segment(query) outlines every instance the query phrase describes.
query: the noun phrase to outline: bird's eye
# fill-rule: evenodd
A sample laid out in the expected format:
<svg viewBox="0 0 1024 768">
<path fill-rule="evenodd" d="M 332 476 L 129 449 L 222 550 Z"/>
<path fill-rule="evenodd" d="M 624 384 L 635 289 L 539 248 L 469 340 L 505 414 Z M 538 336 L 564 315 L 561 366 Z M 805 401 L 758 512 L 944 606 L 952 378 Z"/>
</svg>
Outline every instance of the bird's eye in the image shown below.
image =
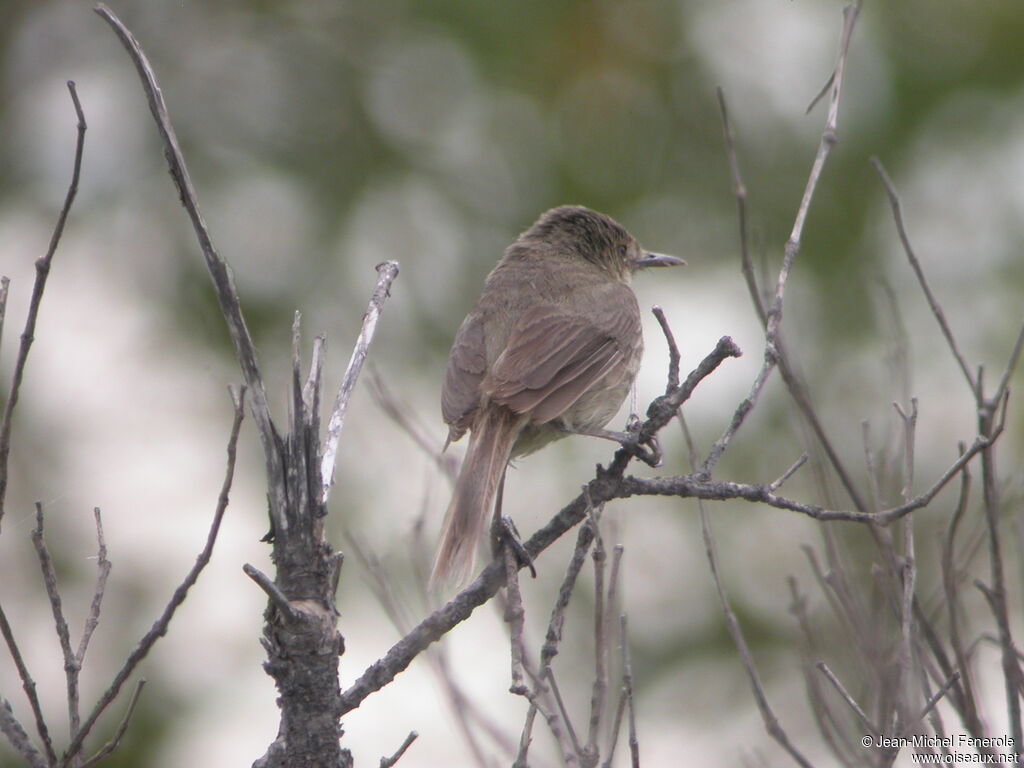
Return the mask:
<svg viewBox="0 0 1024 768">
<path fill-rule="evenodd" d="M 627 247 L 623 244 L 619 244 L 618 249 L 619 254 L 624 260 L 627 255 Z"/>
</svg>

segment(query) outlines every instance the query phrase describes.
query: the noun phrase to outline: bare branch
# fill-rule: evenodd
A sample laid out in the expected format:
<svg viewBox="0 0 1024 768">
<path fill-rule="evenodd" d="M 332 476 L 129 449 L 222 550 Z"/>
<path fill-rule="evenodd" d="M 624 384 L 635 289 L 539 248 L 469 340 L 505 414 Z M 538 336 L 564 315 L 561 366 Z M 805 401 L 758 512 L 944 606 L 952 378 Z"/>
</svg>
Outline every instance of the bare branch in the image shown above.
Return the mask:
<svg viewBox="0 0 1024 768">
<path fill-rule="evenodd" d="M 43 528 L 44 516 L 41 502 L 35 502 L 36 526 L 32 532 L 31 536 L 42 571 L 44 583 L 53 616 L 64 663 L 70 731 L 73 737 L 80 726 L 79 695 L 79 688 L 78 684 L 80 667 L 71 646 L 69 630 L 62 606 L 54 564 L 43 539 Z"/>
<path fill-rule="evenodd" d="M 36 691 L 36 684 L 24 661 L 10 625 L 2 606 L 0 606 L 0 632 L 3 636 L 16 668 L 24 691 L 35 720 L 36 728 L 44 747 L 48 765 L 56 764 L 57 759 Z M 0 709 L 7 710 L 0 713 L 5 720 L 4 732 L 13 745 L 17 746 L 24 731 L 14 718 L 8 703 L 4 699 L 0 704 Z"/>
<path fill-rule="evenodd" d="M 6 314 L 6 309 L 10 283 L 9 277 L 5 276 L 0 276 L 0 342 L 2 342 L 4 322 Z"/>
<path fill-rule="evenodd" d="M 511 645 L 511 679 L 510 692 L 519 695 L 526 695 L 528 690 L 525 684 L 524 666 L 525 662 L 524 619 L 525 614 L 518 579 L 518 566 L 514 549 L 506 544 L 502 549 L 506 575 L 506 584 L 507 604 L 504 619 L 509 624 Z"/>
<path fill-rule="evenodd" d="M 857 702 L 849 693 L 840 681 L 824 661 L 819 661 L 816 666 L 829 680 L 843 699 L 856 714 L 866 728 L 876 737 L 882 734 L 881 730 L 866 714 Z"/>
<path fill-rule="evenodd" d="M 737 617 L 732 608 L 719 572 L 717 552 L 710 517 L 702 501 L 698 498 L 698 507 L 706 556 L 729 634 L 739 654 L 750 683 L 753 695 L 769 735 L 803 768 L 811 768 L 811 764 L 791 741 L 779 722 L 767 699 L 765 691 Z M 696 452 L 688 430 L 686 430 L 691 466 L 696 466 Z M 623 626 L 623 642 L 626 643 L 625 626 Z M 631 706 L 630 713 L 632 721 L 633 711 Z"/>
<path fill-rule="evenodd" d="M 659 306 L 654 306 L 652 310 L 666 338 L 669 352 L 669 368 L 667 388 L 666 392 L 667 394 L 679 387 L 679 374 L 681 357 L 674 336 L 666 318 L 663 309 Z"/>
<path fill-rule="evenodd" d="M 365 314 L 360 332 L 337 395 L 329 422 L 321 466 L 322 500 L 326 505 L 334 477 L 337 450 L 348 402 L 368 353 L 385 300 L 390 295 L 389 291 L 392 283 L 398 275 L 399 268 L 396 262 L 388 261 L 377 265 L 378 280 Z"/>
<path fill-rule="evenodd" d="M 405 404 L 393 394 L 382 377 L 371 367 L 369 378 L 370 393 L 378 405 L 390 419 L 398 425 L 413 441 L 438 467 L 453 485 L 458 473 L 459 461 L 454 455 L 445 453 L 444 448 L 418 420 Z"/>
<path fill-rule="evenodd" d="M 774 494 L 768 485 L 754 485 L 696 479 L 700 476 L 676 476 L 645 478 L 627 476 L 613 489 L 611 498 L 626 498 L 636 495 L 655 495 L 714 500 L 741 499 L 795 512 L 823 521 L 871 522 L 885 526 L 918 509 L 925 507 L 971 459 L 994 441 L 1002 431 L 998 430 L 989 438 L 978 437 L 967 451 L 963 453 L 929 489 L 903 504 L 876 512 L 829 509 L 818 505 L 802 503 Z"/>
<path fill-rule="evenodd" d="M 733 194 L 736 199 L 739 228 L 741 269 L 757 315 L 762 325 L 766 325 L 766 312 L 761 296 L 749 250 L 746 206 L 747 192 L 741 176 L 737 151 L 735 144 L 735 134 L 729 118 L 724 92 L 721 87 L 717 87 L 716 92 L 720 106 L 725 140 L 731 175 Z"/>
<path fill-rule="evenodd" d="M 9 390 L 0 423 L 0 523 L 2 523 L 8 478 L 8 465 L 13 414 L 18 398 L 30 349 L 33 342 L 36 323 L 51 264 L 63 233 L 66 221 L 78 189 L 87 126 L 83 110 L 73 81 L 68 81 L 67 85 L 77 117 L 77 136 L 72 175 L 62 207 L 46 253 L 35 262 L 36 275 L 25 324 L 15 363 L 11 386 Z M 3 304 L 5 307 L 9 282 L 6 278 L 2 288 Z"/>
<path fill-rule="evenodd" d="M 132 651 L 79 730 L 74 735 L 61 761 L 61 766 L 67 766 L 79 753 L 86 738 L 103 712 L 117 697 L 122 687 L 159 638 L 165 634 L 174 615 L 212 556 L 213 549 L 228 502 L 234 474 L 238 438 L 243 418 L 246 388 L 242 386 L 237 392 L 231 389 L 235 413 L 227 448 L 227 465 L 224 479 L 205 546 L 198 556 L 195 563 L 173 594 L 161 615 Z"/>
<path fill-rule="evenodd" d="M 13 748 L 26 762 L 32 768 L 47 768 L 53 764 L 52 760 L 48 761 L 43 756 L 33 745 L 28 735 L 14 716 L 9 703 L 6 699 L 0 699 L 0 733 L 4 734 Z"/>
<path fill-rule="evenodd" d="M 843 9 L 844 21 L 837 61 L 825 90 L 832 89 L 826 124 L 789 239 L 785 245 L 783 262 L 778 275 L 770 308 L 765 310 L 766 301 L 761 298 L 747 247 L 746 192 L 740 177 L 732 127 L 721 88 L 718 93 L 734 190 L 737 200 L 740 230 L 742 269 L 758 317 L 766 329 L 764 365 L 751 390 L 751 396 L 740 404 L 730 426 L 708 456 L 702 472 L 708 477 L 718 459 L 752 407 L 772 368 L 777 365 L 786 386 L 857 509 L 863 512 L 867 510 L 856 487 L 825 432 L 806 387 L 795 370 L 786 352 L 781 330 L 783 291 L 790 271 L 799 249 L 805 219 L 831 148 L 837 141 L 838 111 L 847 55 L 860 4 L 859 0 Z"/>
<path fill-rule="evenodd" d="M 143 679 L 138 682 L 130 700 L 125 714 L 112 739 L 105 744 L 98 752 L 83 763 L 81 768 L 89 768 L 99 763 L 117 749 L 121 742 L 129 724 L 146 681 Z"/>
<path fill-rule="evenodd" d="M 991 401 L 996 404 L 1002 400 L 1008 390 L 1010 378 L 1016 369 L 1019 362 L 1024 344 L 1024 324 L 1023 324 L 1018 334 L 1002 376 Z"/>
<path fill-rule="evenodd" d="M 805 464 L 808 459 L 808 455 L 804 453 L 776 480 L 769 484 L 768 489 L 773 492 L 776 491 L 791 477 Z"/>
<path fill-rule="evenodd" d="M 903 552 L 896 575 L 902 588 L 900 607 L 901 637 L 899 656 L 899 679 L 896 687 L 897 703 L 895 713 L 899 719 L 898 727 L 894 730 L 898 733 L 905 732 L 912 722 L 909 708 L 908 691 L 912 674 L 914 639 L 913 607 L 917 574 L 913 524 L 913 515 L 908 514 L 901 521 L 903 544 Z M 918 410 L 917 398 L 912 398 L 910 414 L 906 413 L 897 402 L 893 404 L 903 422 L 904 432 L 904 482 L 902 493 L 904 502 L 909 500 L 912 492 L 914 465 L 914 451 Z"/>
<path fill-rule="evenodd" d="M 955 671 L 947 681 L 929 700 L 918 716 L 918 720 L 923 720 L 934 708 L 938 703 L 960 679 L 961 675 L 959 671 Z"/>
<path fill-rule="evenodd" d="M 107 557 L 107 551 L 103 532 L 101 512 L 99 507 L 94 507 L 94 516 L 96 528 L 98 549 L 97 554 L 97 567 L 98 571 L 94 595 L 75 657 L 79 667 L 83 663 L 92 636 L 99 622 L 100 613 L 107 582 L 112 566 Z"/>
<path fill-rule="evenodd" d="M 381 758 L 378 768 L 392 768 L 404 754 L 405 752 L 418 737 L 417 731 L 411 731 L 397 751 L 390 758 Z"/>
<path fill-rule="evenodd" d="M 549 666 L 546 670 L 546 678 L 556 702 L 561 720 L 565 725 L 573 751 L 566 751 L 563 747 L 563 758 L 568 766 L 578 765 L 578 759 L 583 753 L 560 691 L 552 669 Z"/>
<path fill-rule="evenodd" d="M 906 256 L 917 278 L 923 292 L 946 340 L 951 352 L 956 360 L 973 394 L 978 393 L 978 382 L 971 372 L 958 346 L 941 306 L 933 294 L 912 246 L 903 221 L 901 203 L 895 188 L 882 163 L 878 158 L 874 157 L 870 161 L 880 178 L 888 196 L 899 238 Z"/>
<path fill-rule="evenodd" d="M 251 406 L 263 449 L 270 484 L 269 493 L 272 517 L 276 526 L 287 526 L 284 483 L 274 481 L 284 477 L 280 441 L 271 419 L 265 387 L 258 367 L 256 350 L 246 325 L 230 268 L 217 251 L 199 208 L 196 194 L 154 71 L 135 37 L 106 4 L 100 3 L 94 9 L 111 27 L 129 54 L 141 79 L 151 113 L 157 126 L 172 179 L 178 191 L 180 200 L 190 219 L 200 247 L 246 383 L 252 399 Z"/>
<path fill-rule="evenodd" d="M 623 684 L 625 699 L 628 707 L 629 723 L 629 742 L 632 768 L 639 768 L 639 744 L 636 723 L 636 711 L 633 684 L 633 677 L 629 642 L 628 623 L 626 614 L 621 614 L 620 619 L 620 632 L 622 640 L 623 666 Z"/>
<path fill-rule="evenodd" d="M 247 562 L 243 567 L 243 572 L 261 588 L 286 620 L 293 622 L 297 621 L 298 617 L 287 597 L 277 586 L 271 578 Z"/>
<path fill-rule="evenodd" d="M 417 655 L 456 625 L 470 616 L 475 609 L 489 600 L 503 584 L 505 568 L 503 563 L 493 560 L 473 581 L 446 604 L 425 618 L 382 657 L 368 667 L 352 686 L 342 693 L 340 711 L 341 716 L 355 708 L 368 696 L 386 685 L 405 669 Z M 657 398 L 648 409 L 648 419 L 641 425 L 639 436 L 654 435 L 672 419 L 699 383 L 729 357 L 738 356 L 739 350 L 729 337 L 722 337 L 712 352 L 690 373 L 680 387 L 670 395 Z M 527 554 L 533 560 L 562 535 L 583 520 L 587 513 L 587 498 L 582 492 L 524 544 Z M 607 470 L 599 466 L 597 476 L 587 484 L 590 501 L 595 505 L 619 496 L 629 479 L 622 477 L 631 457 L 630 450 L 619 448 Z"/>
</svg>

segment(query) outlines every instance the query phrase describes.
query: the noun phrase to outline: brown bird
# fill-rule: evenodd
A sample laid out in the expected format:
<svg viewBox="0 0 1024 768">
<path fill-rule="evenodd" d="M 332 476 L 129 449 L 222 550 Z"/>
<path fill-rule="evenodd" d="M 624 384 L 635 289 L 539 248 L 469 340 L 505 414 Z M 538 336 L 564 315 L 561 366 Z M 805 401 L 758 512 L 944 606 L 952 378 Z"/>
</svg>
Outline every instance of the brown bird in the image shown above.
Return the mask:
<svg viewBox="0 0 1024 768">
<path fill-rule="evenodd" d="M 611 218 L 581 206 L 563 206 L 547 211 L 506 250 L 504 256 L 487 277 L 482 293 L 458 330 L 450 352 L 442 396 L 443 417 L 449 428 L 448 443 L 456 441 L 469 429 L 471 438 L 445 519 L 430 583 L 463 582 L 468 576 L 508 462 L 569 434 L 598 434 L 619 409 L 631 387 L 640 365 L 643 348 L 639 304 L 629 284 L 635 269 L 686 264 L 680 258 L 645 252 L 633 236 Z"/>
</svg>

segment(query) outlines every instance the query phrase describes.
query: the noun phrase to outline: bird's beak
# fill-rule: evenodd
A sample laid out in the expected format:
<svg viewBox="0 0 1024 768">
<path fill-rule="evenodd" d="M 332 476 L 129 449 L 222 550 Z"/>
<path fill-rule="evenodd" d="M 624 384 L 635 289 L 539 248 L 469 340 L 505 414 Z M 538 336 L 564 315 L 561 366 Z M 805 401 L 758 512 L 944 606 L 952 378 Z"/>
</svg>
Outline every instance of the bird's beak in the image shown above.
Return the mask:
<svg viewBox="0 0 1024 768">
<path fill-rule="evenodd" d="M 650 267 L 684 266 L 688 264 L 685 260 L 669 255 L 649 252 L 643 254 L 634 264 L 634 269 L 640 269 Z"/>
</svg>

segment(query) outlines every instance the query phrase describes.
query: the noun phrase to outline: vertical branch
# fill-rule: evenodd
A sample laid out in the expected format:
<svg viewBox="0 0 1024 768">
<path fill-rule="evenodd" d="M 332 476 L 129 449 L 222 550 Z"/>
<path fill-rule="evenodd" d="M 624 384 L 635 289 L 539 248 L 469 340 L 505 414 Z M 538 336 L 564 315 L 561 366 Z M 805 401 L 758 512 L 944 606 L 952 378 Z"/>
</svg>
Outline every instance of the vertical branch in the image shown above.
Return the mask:
<svg viewBox="0 0 1024 768">
<path fill-rule="evenodd" d="M 911 710 L 910 687 L 913 677 L 914 626 L 913 617 L 917 568 L 914 544 L 913 513 L 909 513 L 900 521 L 903 549 L 899 572 L 901 588 L 900 616 L 901 622 L 901 639 L 899 657 L 899 681 L 896 688 L 897 706 L 894 714 L 898 717 L 898 725 L 893 732 L 901 735 L 914 725 L 914 715 Z M 910 414 L 906 413 L 898 404 L 893 403 L 902 421 L 904 437 L 904 482 L 902 493 L 904 503 L 911 498 L 914 466 L 914 450 L 918 412 L 917 398 L 912 398 Z"/>
<path fill-rule="evenodd" d="M 973 375 L 960 350 L 940 304 L 930 289 L 919 261 L 913 249 L 903 221 L 900 200 L 893 184 L 880 161 L 876 157 L 872 162 L 887 193 L 902 247 L 951 352 L 956 360 L 975 399 L 978 416 L 979 434 L 989 442 L 981 451 L 983 505 L 988 535 L 991 585 L 987 593 L 997 623 L 999 644 L 1001 648 L 1008 717 L 1016 754 L 1020 754 L 1024 740 L 1024 730 L 1021 719 L 1021 691 L 1024 684 L 1024 676 L 1013 639 L 1006 598 L 1005 576 L 1000 533 L 999 493 L 996 482 L 994 446 L 991 439 L 1000 429 L 1004 417 L 997 421 L 999 410 L 1005 412 L 1008 381 L 1019 360 L 1024 342 L 1024 327 L 1019 333 L 1005 371 L 993 396 L 986 398 L 982 370 Z"/>
<path fill-rule="evenodd" d="M 103 531 L 100 507 L 94 507 L 94 514 L 97 536 L 97 579 L 93 598 L 75 657 L 78 665 L 82 665 L 93 634 L 98 625 L 102 602 L 107 582 L 112 565 L 107 558 L 107 551 Z"/>
<path fill-rule="evenodd" d="M 71 180 L 46 253 L 35 262 L 36 275 L 25 324 L 15 363 L 12 380 L 0 422 L 0 523 L 2 523 L 8 478 L 8 465 L 13 414 L 17 402 L 30 349 L 34 339 L 34 332 L 42 298 L 53 259 L 63 233 L 66 221 L 78 190 L 87 124 L 73 80 L 67 83 L 77 118 L 77 138 Z M 3 316 L 6 304 L 9 280 L 4 278 L 0 308 L 0 321 Z"/>
<path fill-rule="evenodd" d="M 595 668 L 591 699 L 589 728 L 585 754 L 590 758 L 596 761 L 598 754 L 597 742 L 601 720 L 604 712 L 608 681 L 608 639 L 605 617 L 606 606 L 605 583 L 605 571 L 607 555 L 599 528 L 599 511 L 591 507 L 591 522 L 595 531 L 595 541 L 592 553 L 595 577 L 594 635 L 595 639 Z"/>
<path fill-rule="evenodd" d="M 389 295 L 390 286 L 398 274 L 399 268 L 396 262 L 388 261 L 377 265 L 378 280 L 366 310 L 360 332 L 338 391 L 328 426 L 328 433 L 326 438 L 320 470 L 322 502 L 326 504 L 334 477 L 337 449 L 349 399 L 367 356 L 369 346 L 372 341 L 384 302 Z"/>
<path fill-rule="evenodd" d="M 767 311 L 761 297 L 746 244 L 746 190 L 741 179 L 735 145 L 734 135 L 723 93 L 718 92 L 733 185 L 740 221 L 742 269 L 759 319 L 765 327 L 765 361 L 751 395 L 737 410 L 732 423 L 706 459 L 702 472 L 708 476 L 732 435 L 738 430 L 772 369 L 777 366 L 788 390 L 857 509 L 863 511 L 866 507 L 856 486 L 826 434 L 805 386 L 794 369 L 785 348 L 781 331 L 784 289 L 793 263 L 799 251 L 805 221 L 827 159 L 837 139 L 838 113 L 850 43 L 861 5 L 858 0 L 843 9 L 843 24 L 836 65 L 827 90 L 831 90 L 827 120 L 784 253 L 783 262 L 777 277 L 773 298 Z"/>
<path fill-rule="evenodd" d="M 697 498 L 702 534 L 706 556 L 729 634 L 739 654 L 750 683 L 753 694 L 767 731 L 802 768 L 812 768 L 812 765 L 792 743 L 776 717 L 768 701 L 758 672 L 736 615 L 732 608 L 720 576 L 715 542 L 709 515 L 703 501 Z M 692 470 L 696 473 L 697 463 L 696 447 L 681 411 L 679 417 L 686 441 Z M 625 622 L 623 624 L 623 643 L 627 643 Z"/>
<path fill-rule="evenodd" d="M 982 494 L 986 525 L 988 533 L 991 584 L 986 593 L 996 619 L 999 643 L 1001 650 L 1010 731 L 1014 741 L 1013 753 L 1019 758 L 1024 748 L 1024 730 L 1021 719 L 1021 698 L 1024 681 L 1018 654 L 1012 635 L 1006 596 L 1005 575 L 1000 534 L 1000 502 L 995 471 L 994 446 L 990 444 L 981 452 Z M 979 408 L 979 433 L 984 436 L 992 435 L 997 431 L 995 406 Z M 978 375 L 979 400 L 983 391 L 983 379 Z M 1006 398 L 1004 394 L 1002 404 L 1005 410 Z"/>
<path fill-rule="evenodd" d="M 36 502 L 36 526 L 31 535 L 42 571 L 44 583 L 54 620 L 64 664 L 70 732 L 72 738 L 80 729 L 79 689 L 78 683 L 80 667 L 71 646 L 69 630 L 62 606 L 54 564 L 43 539 L 43 528 L 44 516 L 41 502 Z"/>
</svg>

